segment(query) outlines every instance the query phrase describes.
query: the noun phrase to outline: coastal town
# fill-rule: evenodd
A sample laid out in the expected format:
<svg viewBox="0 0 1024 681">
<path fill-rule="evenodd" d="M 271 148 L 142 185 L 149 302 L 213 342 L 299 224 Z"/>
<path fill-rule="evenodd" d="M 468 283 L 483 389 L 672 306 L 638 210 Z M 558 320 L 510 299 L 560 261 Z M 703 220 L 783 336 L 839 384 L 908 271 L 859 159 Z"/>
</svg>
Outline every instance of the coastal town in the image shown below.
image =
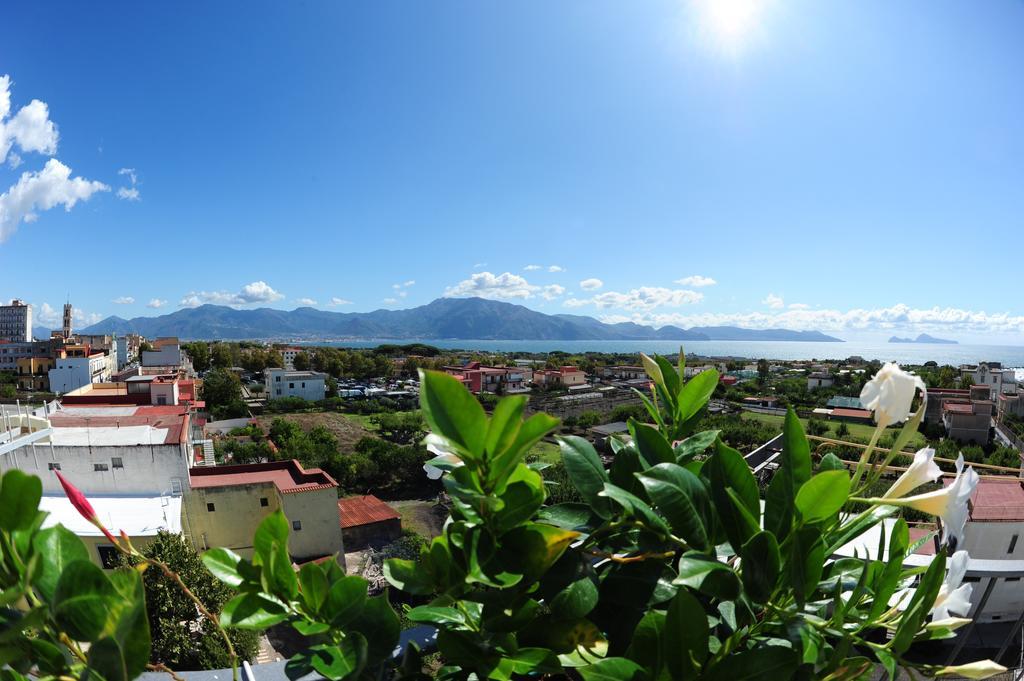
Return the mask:
<svg viewBox="0 0 1024 681">
<path fill-rule="evenodd" d="M 651 379 L 636 355 L 444 351 L 424 343 L 383 345 L 365 350 L 259 342 L 183 341 L 173 337 L 144 338 L 136 334 L 76 334 L 71 306 L 65 307 L 64 326 L 46 339 L 32 339 L 32 306 L 16 300 L 0 308 L 0 386 L 3 390 L 0 472 L 16 468 L 41 478 L 48 525 L 60 523 L 82 537 L 94 563 L 108 570 L 119 565 L 117 552 L 94 526 L 83 522 L 65 496 L 55 472 L 75 480 L 105 522 L 125 531 L 134 545 L 145 546 L 164 533 L 179 535 L 199 553 L 218 546 L 251 556 L 253 536 L 263 519 L 280 508 L 290 521 L 289 552 L 296 566 L 333 557 L 350 573 L 370 576 L 380 589 L 382 560 L 424 546 L 440 533 L 447 494 L 423 469 L 432 456 L 421 443 L 427 428 L 419 408 L 420 370 L 443 371 L 492 409 L 502 396 L 523 395 L 530 413 L 549 413 L 561 419 L 561 434 L 585 437 L 610 464 L 618 441 L 629 441 L 633 423 L 648 421 L 641 396 L 651 393 Z M 859 398 L 866 381 L 883 367 L 881 362 L 854 356 L 838 360 L 782 361 L 687 357 L 682 377 L 689 380 L 712 371 L 718 378 L 704 417 L 725 442 L 744 454 L 762 484 L 768 484 L 778 463 L 780 434 L 787 408 L 800 418 L 816 452 L 855 461 L 872 436 L 873 413 Z M 927 385 L 920 427 L 895 466 L 919 449 L 932 448 L 947 466 L 961 455 L 982 474 L 966 533 L 974 557 L 1016 566 L 1016 538 L 1024 529 L 1024 389 L 1012 368 L 985 361 L 956 367 L 931 362 L 913 368 Z M 982 624 L 1024 621 L 1024 599 L 1010 584 L 1019 577 L 1007 576 L 992 590 L 974 592 Z M 531 457 L 544 465 L 552 499 L 571 502 L 579 499 L 567 484 L 557 441 L 549 437 L 535 445 Z M 253 653 L 266 661 L 281 657 L 265 638 Z M 890 427 L 876 445 L 892 447 L 898 431 Z"/>
</svg>

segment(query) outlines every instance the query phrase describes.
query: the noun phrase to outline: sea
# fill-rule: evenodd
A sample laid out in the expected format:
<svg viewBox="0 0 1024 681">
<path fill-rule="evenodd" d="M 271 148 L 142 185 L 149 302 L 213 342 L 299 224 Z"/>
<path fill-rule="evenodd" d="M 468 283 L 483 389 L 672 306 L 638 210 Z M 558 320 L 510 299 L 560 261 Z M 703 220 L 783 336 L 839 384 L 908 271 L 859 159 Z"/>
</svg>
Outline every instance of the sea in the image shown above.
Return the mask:
<svg viewBox="0 0 1024 681">
<path fill-rule="evenodd" d="M 1024 346 L 968 344 L 901 344 L 882 342 L 716 341 L 604 341 L 582 340 L 560 341 L 538 340 L 423 340 L 422 342 L 442 349 L 540 353 L 554 351 L 573 353 L 595 352 L 618 353 L 676 354 L 682 345 L 688 355 L 693 354 L 705 357 L 731 357 L 747 359 L 800 360 L 844 359 L 853 356 L 860 356 L 867 360 L 894 361 L 899 363 L 920 365 L 929 361 L 956 366 L 981 362 L 1000 362 L 1006 368 L 1024 368 Z M 384 343 L 410 343 L 410 340 L 377 339 L 297 344 L 360 348 L 372 348 Z"/>
</svg>

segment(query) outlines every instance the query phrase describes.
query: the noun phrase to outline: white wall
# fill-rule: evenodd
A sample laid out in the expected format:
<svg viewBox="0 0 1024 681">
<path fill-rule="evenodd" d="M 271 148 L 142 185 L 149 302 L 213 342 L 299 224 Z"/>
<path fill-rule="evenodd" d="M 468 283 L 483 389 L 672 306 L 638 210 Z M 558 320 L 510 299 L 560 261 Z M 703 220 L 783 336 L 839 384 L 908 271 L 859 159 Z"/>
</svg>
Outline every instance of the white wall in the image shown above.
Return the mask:
<svg viewBox="0 0 1024 681">
<path fill-rule="evenodd" d="M 66 393 L 94 382 L 106 382 L 111 378 L 111 356 L 102 355 L 95 357 L 67 357 L 54 360 L 55 367 L 48 372 L 52 392 Z"/>
<path fill-rule="evenodd" d="M 279 399 L 285 397 L 299 397 L 311 401 L 318 401 L 324 399 L 326 394 L 325 375 L 316 373 L 312 376 L 305 372 L 300 372 L 296 375 L 281 369 L 267 369 L 265 373 L 267 400 Z"/>
<path fill-rule="evenodd" d="M 142 352 L 141 363 L 142 366 L 180 366 L 182 362 L 181 350 L 179 345 L 168 344 L 163 346 L 158 350 Z"/>
<path fill-rule="evenodd" d="M 188 446 L 174 443 L 170 444 L 121 446 L 53 446 L 37 443 L 34 454 L 32 446 L 25 446 L 0 457 L 0 470 L 19 469 L 30 474 L 39 476 L 42 481 L 44 494 L 64 494 L 56 475 L 48 468 L 48 463 L 59 463 L 62 474 L 86 494 L 123 495 L 156 495 L 170 493 L 173 478 L 179 479 L 183 492 L 188 486 Z M 113 457 L 121 457 L 124 467 L 116 470 L 112 464 Z M 94 464 L 106 464 L 107 471 L 95 471 Z"/>
</svg>

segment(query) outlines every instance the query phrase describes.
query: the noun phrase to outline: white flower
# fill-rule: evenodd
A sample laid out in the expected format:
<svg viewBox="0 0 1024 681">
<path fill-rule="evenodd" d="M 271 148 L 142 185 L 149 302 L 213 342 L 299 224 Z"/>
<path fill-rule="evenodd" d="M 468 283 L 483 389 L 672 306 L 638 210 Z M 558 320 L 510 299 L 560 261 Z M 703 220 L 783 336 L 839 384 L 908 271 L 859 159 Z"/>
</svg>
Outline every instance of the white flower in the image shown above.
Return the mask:
<svg viewBox="0 0 1024 681">
<path fill-rule="evenodd" d="M 900 498 L 926 482 L 933 482 L 941 476 L 941 468 L 934 462 L 935 450 L 931 448 L 925 448 L 915 453 L 913 461 L 907 469 L 882 497 L 885 498 Z"/>
<path fill-rule="evenodd" d="M 947 675 L 963 677 L 971 679 L 983 679 L 1006 672 L 1008 669 L 990 660 L 982 660 L 963 665 L 953 666 L 947 666 L 936 672 L 936 676 L 943 676 Z"/>
<path fill-rule="evenodd" d="M 933 620 L 949 620 L 951 613 L 962 617 L 967 615 L 971 606 L 970 599 L 972 592 L 972 584 L 961 584 L 966 573 L 969 557 L 967 551 L 960 551 L 954 553 L 950 560 L 946 576 L 941 586 L 930 614 Z"/>
<path fill-rule="evenodd" d="M 435 454 L 435 458 L 424 464 L 423 468 L 429 479 L 434 480 L 440 479 L 444 473 L 462 464 L 462 460 L 446 438 L 430 433 L 424 440 L 427 450 Z"/>
<path fill-rule="evenodd" d="M 910 507 L 941 519 L 943 526 L 943 544 L 953 539 L 958 544 L 962 536 L 969 512 L 968 502 L 978 483 L 979 478 L 972 467 L 963 472 L 964 460 L 961 453 L 956 462 L 957 473 L 953 483 L 943 489 L 899 499 L 887 498 L 884 503 L 893 505 Z"/>
<path fill-rule="evenodd" d="M 917 389 L 926 392 L 926 386 L 921 378 L 903 370 L 893 361 L 884 365 L 874 377 L 864 385 L 860 397 L 862 404 L 874 413 L 876 423 L 887 426 L 904 421 L 910 415 L 911 405 Z"/>
</svg>

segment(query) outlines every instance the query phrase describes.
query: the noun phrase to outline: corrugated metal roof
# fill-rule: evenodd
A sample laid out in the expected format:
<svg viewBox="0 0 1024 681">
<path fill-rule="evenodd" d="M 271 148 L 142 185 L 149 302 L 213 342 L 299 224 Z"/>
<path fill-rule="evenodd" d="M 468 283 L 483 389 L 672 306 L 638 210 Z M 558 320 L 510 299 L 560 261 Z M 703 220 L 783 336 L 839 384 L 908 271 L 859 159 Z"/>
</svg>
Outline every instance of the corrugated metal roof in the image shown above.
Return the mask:
<svg viewBox="0 0 1024 681">
<path fill-rule="evenodd" d="M 338 500 L 339 518 L 342 529 L 355 527 L 401 518 L 400 514 L 391 507 L 373 495 L 365 495 L 344 498 Z"/>
</svg>

